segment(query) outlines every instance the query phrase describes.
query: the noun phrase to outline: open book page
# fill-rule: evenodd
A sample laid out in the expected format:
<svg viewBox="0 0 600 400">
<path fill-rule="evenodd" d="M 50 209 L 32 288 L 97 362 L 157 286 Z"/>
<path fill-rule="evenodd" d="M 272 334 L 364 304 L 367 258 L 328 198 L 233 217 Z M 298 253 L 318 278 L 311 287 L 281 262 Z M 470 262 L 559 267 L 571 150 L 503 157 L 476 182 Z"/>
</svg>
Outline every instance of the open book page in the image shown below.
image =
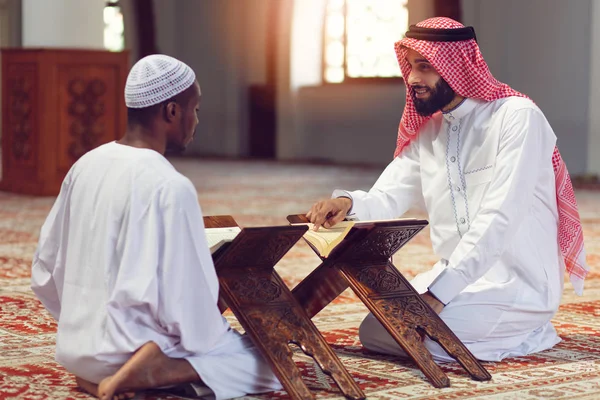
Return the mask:
<svg viewBox="0 0 600 400">
<path fill-rule="evenodd" d="M 208 245 L 212 254 L 217 250 L 224 244 L 233 240 L 241 231 L 241 227 L 229 227 L 225 228 L 211 228 L 205 229 Z"/>
<path fill-rule="evenodd" d="M 314 231 L 314 225 L 310 223 L 298 224 L 292 224 L 295 225 L 306 225 L 310 228 L 304 235 L 305 240 L 323 257 L 327 257 L 331 252 L 345 237 L 354 225 L 380 222 L 403 221 L 415 221 L 418 219 L 412 218 L 394 218 L 396 219 L 382 220 L 348 221 L 343 221 L 330 228 L 325 228 L 321 226 L 318 231 Z"/>
<path fill-rule="evenodd" d="M 320 227 L 318 231 L 314 231 L 314 224 L 308 224 L 309 230 L 304 234 L 304 238 L 317 249 L 319 254 L 323 257 L 327 257 L 332 250 L 341 242 L 355 223 L 351 221 L 344 221 L 331 228 Z"/>
</svg>

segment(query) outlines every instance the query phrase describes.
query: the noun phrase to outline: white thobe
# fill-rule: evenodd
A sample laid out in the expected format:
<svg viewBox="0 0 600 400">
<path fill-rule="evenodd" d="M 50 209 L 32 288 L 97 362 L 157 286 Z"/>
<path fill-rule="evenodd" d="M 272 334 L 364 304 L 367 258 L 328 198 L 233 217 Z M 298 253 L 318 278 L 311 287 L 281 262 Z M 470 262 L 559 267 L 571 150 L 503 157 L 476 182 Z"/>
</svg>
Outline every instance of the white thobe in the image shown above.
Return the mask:
<svg viewBox="0 0 600 400">
<path fill-rule="evenodd" d="M 32 267 L 32 290 L 58 322 L 56 360 L 73 374 L 95 383 L 112 374 L 143 344 L 153 340 L 167 356 L 187 359 L 218 400 L 282 388 L 249 339 L 231 328 L 217 308 L 219 284 L 206 239 L 201 211 L 193 184 L 176 170 L 163 156 L 152 150 L 135 148 L 112 142 L 87 153 L 70 170 L 64 181 L 59 195 L 42 228 Z"/>
<path fill-rule="evenodd" d="M 417 138 L 401 154 L 390 163 L 370 191 L 335 191 L 333 197 L 350 196 L 354 202 L 349 216 L 360 220 L 394 218 L 402 215 L 412 207 L 422 206 L 428 214 L 433 250 L 441 259 L 430 271 L 418 275 L 410 282 L 420 294 L 429 291 L 446 305 L 440 316 L 478 359 L 496 361 L 511 356 L 521 356 L 549 348 L 561 341 L 550 321 L 558 309 L 563 287 L 564 264 L 559 252 L 557 237 L 558 217 L 552 156 L 556 141 L 556 137 L 541 111 L 528 99 L 513 97 L 489 102 L 467 98 L 455 109 L 444 114 L 438 113 L 423 126 Z M 399 347 L 373 316 L 369 315 L 360 327 L 360 338 L 366 348 L 385 353 L 402 354 Z M 436 343 L 427 339 L 426 344 L 437 361 L 451 360 Z"/>
</svg>

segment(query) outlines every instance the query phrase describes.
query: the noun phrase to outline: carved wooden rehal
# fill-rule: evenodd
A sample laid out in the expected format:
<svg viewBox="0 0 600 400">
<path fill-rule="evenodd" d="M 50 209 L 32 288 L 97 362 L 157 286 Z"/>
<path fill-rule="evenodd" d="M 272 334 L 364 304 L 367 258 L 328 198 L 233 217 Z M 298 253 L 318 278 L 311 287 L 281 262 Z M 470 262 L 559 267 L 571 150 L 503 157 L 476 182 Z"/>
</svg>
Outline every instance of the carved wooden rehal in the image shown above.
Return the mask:
<svg viewBox="0 0 600 400">
<path fill-rule="evenodd" d="M 473 379 L 483 381 L 491 379 L 490 374 L 428 305 L 392 263 L 391 258 L 395 253 L 427 225 L 425 220 L 400 220 L 396 221 L 355 225 L 343 241 L 332 252 L 328 258 L 322 258 L 322 264 L 294 288 L 292 292 L 311 318 L 337 297 L 346 289 L 350 287 L 396 341 L 409 357 L 414 361 L 435 387 L 446 387 L 450 385 L 448 377 L 435 362 L 423 343 L 421 334 L 425 334 L 435 341 L 469 373 Z M 304 215 L 292 215 L 287 218 L 292 223 L 308 223 Z"/>
<path fill-rule="evenodd" d="M 304 353 L 312 357 L 323 371 L 332 377 L 344 395 L 351 399 L 364 399 L 365 395 L 361 390 L 303 309 L 299 304 L 273 267 L 303 235 L 307 228 L 303 226 L 283 226 L 277 227 L 246 228 L 229 244 L 223 246 L 212 255 L 219 279 L 221 296 L 220 307 L 223 310 L 229 306 L 258 349 L 268 362 L 290 396 L 294 399 L 313 399 L 313 395 L 301 379 L 301 374 L 292 358 L 292 353 L 289 347 L 290 343 L 298 345 Z M 205 227 L 225 227 L 238 225 L 229 215 L 220 217 L 204 217 Z"/>
</svg>

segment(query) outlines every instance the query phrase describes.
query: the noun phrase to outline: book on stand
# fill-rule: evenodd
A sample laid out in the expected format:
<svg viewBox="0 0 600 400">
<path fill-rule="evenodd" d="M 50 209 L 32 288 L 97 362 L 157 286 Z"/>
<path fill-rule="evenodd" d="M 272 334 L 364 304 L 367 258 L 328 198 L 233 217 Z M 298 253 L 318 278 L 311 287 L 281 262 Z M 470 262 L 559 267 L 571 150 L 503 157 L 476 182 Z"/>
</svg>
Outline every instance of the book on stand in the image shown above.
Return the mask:
<svg viewBox="0 0 600 400">
<path fill-rule="evenodd" d="M 225 244 L 233 241 L 237 235 L 241 232 L 241 228 L 236 226 L 237 227 L 230 227 L 208 228 L 205 229 L 205 232 L 209 249 L 212 255 Z"/>
<path fill-rule="evenodd" d="M 376 223 L 394 222 L 399 221 L 418 221 L 413 218 L 401 218 L 399 219 L 380 220 L 358 221 L 343 221 L 330 228 L 326 228 L 321 225 L 318 230 L 313 229 L 315 226 L 311 223 L 292 223 L 292 225 L 308 225 L 309 228 L 306 232 L 303 237 L 312 249 L 323 258 L 327 258 L 335 248 L 337 246 L 342 242 L 354 226 L 371 224 Z"/>
</svg>

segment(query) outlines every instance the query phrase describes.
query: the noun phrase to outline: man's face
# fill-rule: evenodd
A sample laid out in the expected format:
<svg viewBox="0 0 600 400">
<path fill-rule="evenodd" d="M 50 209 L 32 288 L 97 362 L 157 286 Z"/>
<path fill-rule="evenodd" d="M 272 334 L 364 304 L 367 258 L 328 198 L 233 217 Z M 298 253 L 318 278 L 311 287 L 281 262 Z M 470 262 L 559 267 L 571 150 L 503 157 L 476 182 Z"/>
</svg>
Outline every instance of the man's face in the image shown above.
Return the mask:
<svg viewBox="0 0 600 400">
<path fill-rule="evenodd" d="M 449 104 L 454 98 L 456 94 L 427 60 L 416 51 L 409 49 L 406 58 L 411 66 L 411 71 L 407 80 L 407 89 L 411 95 L 417 112 L 423 116 L 429 116 L 440 110 Z"/>
<path fill-rule="evenodd" d="M 198 114 L 200 105 L 201 97 L 201 93 L 199 85 L 196 81 L 193 85 L 193 92 L 192 97 L 188 103 L 187 108 L 183 117 L 182 129 L 183 143 L 185 148 L 189 143 L 193 141 L 195 134 L 197 126 L 199 123 Z"/>
<path fill-rule="evenodd" d="M 189 89 L 192 91 L 191 95 L 186 104 L 176 104 L 179 108 L 179 114 L 176 128 L 173 134 L 168 137 L 167 146 L 167 153 L 182 153 L 193 139 L 194 139 L 196 128 L 199 122 L 198 117 L 198 113 L 200 105 L 200 99 L 201 97 L 200 88 L 197 82 Z"/>
</svg>

